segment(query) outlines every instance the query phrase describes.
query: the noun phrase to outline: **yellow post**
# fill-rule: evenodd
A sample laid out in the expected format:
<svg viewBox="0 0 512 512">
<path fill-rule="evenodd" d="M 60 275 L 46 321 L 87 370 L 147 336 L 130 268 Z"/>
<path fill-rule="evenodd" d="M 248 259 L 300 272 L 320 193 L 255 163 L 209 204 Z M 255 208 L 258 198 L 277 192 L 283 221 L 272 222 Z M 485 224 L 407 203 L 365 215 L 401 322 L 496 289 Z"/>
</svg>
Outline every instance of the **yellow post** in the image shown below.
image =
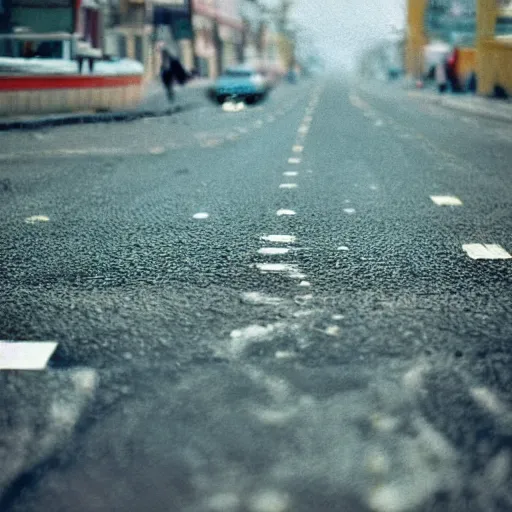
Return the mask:
<svg viewBox="0 0 512 512">
<path fill-rule="evenodd" d="M 421 77 L 424 70 L 423 53 L 423 49 L 428 40 L 425 33 L 425 13 L 428 1 L 426 0 L 408 0 L 407 7 L 407 31 L 406 60 L 405 65 L 407 74 L 417 78 Z"/>
<path fill-rule="evenodd" d="M 495 33 L 498 9 L 497 0 L 477 0 L 477 23 L 476 38 L 477 60 L 478 94 L 485 95 L 492 93 L 494 85 L 495 71 L 496 62 L 493 56 L 493 50 L 492 43 L 495 38 Z"/>
</svg>

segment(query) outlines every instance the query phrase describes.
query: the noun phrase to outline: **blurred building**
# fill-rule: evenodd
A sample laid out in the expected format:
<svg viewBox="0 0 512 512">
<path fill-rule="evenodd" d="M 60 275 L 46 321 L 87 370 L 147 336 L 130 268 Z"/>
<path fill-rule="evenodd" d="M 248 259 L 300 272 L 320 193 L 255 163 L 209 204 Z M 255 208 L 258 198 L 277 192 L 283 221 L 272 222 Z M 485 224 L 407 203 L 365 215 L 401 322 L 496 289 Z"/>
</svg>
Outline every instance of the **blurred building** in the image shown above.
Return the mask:
<svg viewBox="0 0 512 512">
<path fill-rule="evenodd" d="M 241 14 L 244 24 L 244 36 L 243 61 L 251 65 L 273 78 L 283 74 L 284 68 L 279 49 L 280 47 L 280 37 L 276 12 L 266 6 L 254 0 L 243 0 L 241 7 Z"/>
<path fill-rule="evenodd" d="M 197 69 L 201 76 L 213 78 L 217 76 L 227 67 L 243 60 L 244 25 L 240 12 L 240 2 L 236 0 L 192 0 L 192 21 L 194 33 L 194 46 Z"/>
</svg>

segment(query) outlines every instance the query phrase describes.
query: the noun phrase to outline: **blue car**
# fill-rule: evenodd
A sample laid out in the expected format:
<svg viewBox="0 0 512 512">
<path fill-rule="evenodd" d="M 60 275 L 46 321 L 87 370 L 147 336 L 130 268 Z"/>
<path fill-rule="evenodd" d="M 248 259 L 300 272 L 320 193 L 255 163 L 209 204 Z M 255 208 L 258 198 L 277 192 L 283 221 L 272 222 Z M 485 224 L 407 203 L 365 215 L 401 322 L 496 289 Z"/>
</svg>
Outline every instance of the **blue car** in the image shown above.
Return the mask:
<svg viewBox="0 0 512 512">
<path fill-rule="evenodd" d="M 269 87 L 264 77 L 253 68 L 248 66 L 229 67 L 216 81 L 209 92 L 211 97 L 221 104 L 228 100 L 243 100 L 248 103 L 255 103 L 263 99 L 268 93 Z"/>
</svg>

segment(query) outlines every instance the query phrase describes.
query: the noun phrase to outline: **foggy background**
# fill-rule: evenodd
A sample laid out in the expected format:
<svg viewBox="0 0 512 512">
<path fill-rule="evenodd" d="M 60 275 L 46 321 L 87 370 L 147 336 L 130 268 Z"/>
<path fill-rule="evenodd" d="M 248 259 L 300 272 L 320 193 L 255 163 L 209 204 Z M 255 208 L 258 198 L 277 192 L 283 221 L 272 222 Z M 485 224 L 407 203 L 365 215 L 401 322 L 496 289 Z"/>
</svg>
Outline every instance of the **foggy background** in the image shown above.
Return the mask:
<svg viewBox="0 0 512 512">
<path fill-rule="evenodd" d="M 291 15 L 292 21 L 296 22 L 303 30 L 300 44 L 309 44 L 308 39 L 318 49 L 320 56 L 324 58 L 328 69 L 342 68 L 350 71 L 356 63 L 358 54 L 366 47 L 382 39 L 391 32 L 393 26 L 402 29 L 405 22 L 406 0 L 295 0 Z"/>
</svg>

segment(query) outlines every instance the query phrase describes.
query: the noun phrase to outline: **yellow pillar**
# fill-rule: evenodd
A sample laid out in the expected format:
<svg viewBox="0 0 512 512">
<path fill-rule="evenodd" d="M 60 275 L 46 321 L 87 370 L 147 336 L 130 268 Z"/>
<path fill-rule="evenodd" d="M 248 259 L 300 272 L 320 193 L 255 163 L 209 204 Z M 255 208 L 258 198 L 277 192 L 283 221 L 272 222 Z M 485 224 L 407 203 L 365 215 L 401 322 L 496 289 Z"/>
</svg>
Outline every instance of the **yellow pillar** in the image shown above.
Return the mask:
<svg viewBox="0 0 512 512">
<path fill-rule="evenodd" d="M 495 38 L 495 33 L 498 11 L 497 0 L 477 0 L 477 25 L 476 38 L 477 60 L 478 94 L 485 95 L 492 93 L 494 85 L 495 69 L 496 62 L 493 56 L 492 42 Z"/>
<path fill-rule="evenodd" d="M 408 0 L 407 7 L 407 31 L 406 60 L 405 65 L 407 74 L 417 78 L 421 77 L 424 71 L 423 53 L 423 49 L 428 40 L 425 33 L 425 14 L 428 0 Z"/>
</svg>

